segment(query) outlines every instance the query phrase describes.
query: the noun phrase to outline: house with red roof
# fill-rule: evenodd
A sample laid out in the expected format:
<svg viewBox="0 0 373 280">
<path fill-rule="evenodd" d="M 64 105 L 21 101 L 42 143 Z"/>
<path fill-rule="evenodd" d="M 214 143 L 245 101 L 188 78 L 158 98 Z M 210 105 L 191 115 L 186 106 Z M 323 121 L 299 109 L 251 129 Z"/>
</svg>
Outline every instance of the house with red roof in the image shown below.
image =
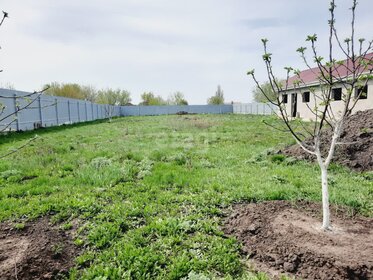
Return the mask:
<svg viewBox="0 0 373 280">
<path fill-rule="evenodd" d="M 311 120 L 315 119 L 314 109 L 317 105 L 320 109 L 323 105 L 324 101 L 322 97 L 328 88 L 323 85 L 320 78 L 322 74 L 319 67 L 315 67 L 302 71 L 295 76 L 289 78 L 286 87 L 280 93 L 287 112 L 290 117 L 298 117 L 307 120 Z M 335 115 L 342 111 L 344 107 L 344 102 L 347 91 L 346 87 L 340 82 L 349 78 L 352 72 L 362 75 L 371 74 L 372 72 L 373 53 L 369 53 L 362 58 L 365 63 L 353 63 L 350 59 L 337 63 L 332 72 L 336 82 L 332 89 L 331 94 L 332 99 L 331 104 L 331 109 Z M 370 78 L 367 83 L 362 86 L 357 87 L 353 90 L 352 101 L 358 100 L 352 112 L 353 113 L 370 109 L 373 109 L 373 79 Z M 328 70 L 325 67 L 325 72 Z M 356 71 L 353 71 L 354 67 Z"/>
</svg>

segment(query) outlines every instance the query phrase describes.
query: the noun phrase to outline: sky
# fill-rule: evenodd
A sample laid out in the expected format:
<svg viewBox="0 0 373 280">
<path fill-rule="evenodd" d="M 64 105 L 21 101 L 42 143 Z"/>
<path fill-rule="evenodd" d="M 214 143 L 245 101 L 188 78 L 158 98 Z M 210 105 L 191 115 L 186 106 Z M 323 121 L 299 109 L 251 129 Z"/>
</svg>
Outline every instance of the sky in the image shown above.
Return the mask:
<svg viewBox="0 0 373 280">
<path fill-rule="evenodd" d="M 222 87 L 226 102 L 252 102 L 253 82 L 245 73 L 254 67 L 259 81 L 266 82 L 265 69 L 261 56 L 263 52 L 260 38 L 268 38 L 276 76 L 285 77 L 284 66 L 291 66 L 302 71 L 305 67 L 295 50 L 301 46 L 307 46 L 305 39 L 307 35 L 318 33 L 318 49 L 323 57 L 327 55 L 328 21 L 329 0 L 187 0 L 66 0 L 62 1 L 40 0 L 2 0 L 0 9 L 9 13 L 9 17 L 0 28 L 0 70 L 0 86 L 11 85 L 18 90 L 29 91 L 39 90 L 49 82 L 76 83 L 102 88 L 120 88 L 130 91 L 134 104 L 138 103 L 143 92 L 151 91 L 165 98 L 177 91 L 182 92 L 190 104 L 206 104 L 206 99 L 215 94 L 218 84 Z M 372 40 L 373 21 L 372 16 L 373 0 L 360 0 L 357 11 L 356 36 Z M 341 38 L 346 38 L 350 32 L 349 28 L 351 0 L 337 0 L 337 28 Z M 338 58 L 343 58 L 340 52 L 336 51 Z"/>
</svg>

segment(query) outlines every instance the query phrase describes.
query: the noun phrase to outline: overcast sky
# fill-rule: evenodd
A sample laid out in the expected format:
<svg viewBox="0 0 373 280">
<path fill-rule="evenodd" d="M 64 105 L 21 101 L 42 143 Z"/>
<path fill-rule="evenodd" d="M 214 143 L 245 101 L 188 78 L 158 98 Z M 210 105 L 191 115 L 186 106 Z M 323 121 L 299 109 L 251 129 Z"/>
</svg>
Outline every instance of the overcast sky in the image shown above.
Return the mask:
<svg viewBox="0 0 373 280">
<path fill-rule="evenodd" d="M 304 68 L 295 50 L 304 44 L 306 35 L 315 33 L 319 34 L 319 50 L 325 55 L 327 34 L 328 0 L 173 0 L 66 0 L 62 1 L 40 0 L 2 0 L 0 9 L 8 12 L 10 17 L 0 29 L 0 66 L 4 71 L 0 76 L 0 85 L 12 84 L 16 89 L 28 91 L 38 90 L 44 84 L 54 81 L 92 85 L 98 88 L 117 87 L 130 90 L 134 103 L 139 102 L 141 93 L 151 91 L 164 97 L 176 91 L 183 92 L 190 104 L 205 104 L 208 97 L 214 94 L 219 83 L 224 91 L 226 102 L 249 102 L 254 84 L 245 74 L 248 69 L 255 68 L 259 78 L 265 81 L 264 66 L 261 59 L 262 49 L 260 38 L 267 37 L 279 77 L 283 76 L 281 69 L 285 66 L 292 66 L 300 69 Z M 372 40 L 373 22 L 372 18 L 373 0 L 360 0 L 357 12 L 357 36 Z M 343 39 L 348 36 L 349 13 L 350 0 L 339 0 L 337 4 L 337 25 Z"/>
</svg>

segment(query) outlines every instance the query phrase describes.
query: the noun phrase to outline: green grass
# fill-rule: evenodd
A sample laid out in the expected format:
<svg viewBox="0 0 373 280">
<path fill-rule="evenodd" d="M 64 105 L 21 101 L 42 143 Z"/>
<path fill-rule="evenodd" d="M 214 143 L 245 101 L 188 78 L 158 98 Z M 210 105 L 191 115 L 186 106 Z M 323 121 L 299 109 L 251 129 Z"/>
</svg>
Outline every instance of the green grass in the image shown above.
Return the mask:
<svg viewBox="0 0 373 280">
<path fill-rule="evenodd" d="M 81 224 L 74 244 L 83 248 L 83 254 L 76 259 L 76 267 L 71 272 L 70 279 L 209 279 L 213 278 L 236 279 L 266 279 L 262 274 L 253 275 L 247 272 L 240 255 L 238 241 L 225 237 L 220 227 L 225 214 L 233 203 L 245 201 L 280 200 L 294 200 L 303 199 L 320 202 L 321 198 L 318 166 L 310 163 L 297 161 L 273 154 L 273 150 L 291 143 L 291 136 L 272 129 L 261 122 L 262 116 L 221 115 L 190 115 L 185 116 L 131 117 L 116 119 L 111 122 L 97 122 L 72 126 L 38 130 L 39 138 L 28 147 L 9 157 L 0 161 L 0 221 L 11 220 L 19 224 L 43 215 L 51 215 L 54 222 L 59 223 L 62 229 L 70 230 L 73 220 L 78 219 Z M 331 173 L 331 203 L 349 206 L 351 210 L 372 217 L 373 186 L 371 173 L 357 174 L 334 164 Z M 35 132 L 9 134 L 1 138 L 0 154 L 27 141 Z M 266 117 L 267 122 L 275 122 L 274 118 Z"/>
</svg>

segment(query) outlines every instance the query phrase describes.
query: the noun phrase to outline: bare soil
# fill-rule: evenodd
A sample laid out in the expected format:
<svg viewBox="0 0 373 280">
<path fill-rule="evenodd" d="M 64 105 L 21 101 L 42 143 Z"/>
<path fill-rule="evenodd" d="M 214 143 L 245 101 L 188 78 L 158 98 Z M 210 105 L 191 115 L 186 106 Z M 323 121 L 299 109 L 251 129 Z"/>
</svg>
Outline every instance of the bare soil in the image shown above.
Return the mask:
<svg viewBox="0 0 373 280">
<path fill-rule="evenodd" d="M 74 260 L 77 256 L 79 252 L 77 247 L 73 243 L 71 237 L 72 231 L 67 231 L 61 230 L 56 226 L 52 226 L 49 222 L 48 218 L 44 217 L 36 221 L 30 222 L 22 229 L 18 230 L 14 229 L 14 225 L 7 223 L 0 224 L 0 280 L 11 279 L 58 279 L 67 274 L 68 270 L 74 265 Z"/>
<path fill-rule="evenodd" d="M 242 244 L 242 253 L 248 257 L 255 270 L 266 272 L 274 278 L 278 278 L 283 274 L 303 279 L 373 279 L 373 219 L 369 218 L 349 215 L 346 209 L 332 208 L 332 217 L 333 231 L 327 232 L 321 230 L 321 205 L 309 202 L 270 201 L 261 203 L 241 204 L 235 206 L 232 212 L 226 220 L 223 229 L 227 235 L 236 237 Z"/>
<path fill-rule="evenodd" d="M 373 109 L 369 110 L 361 111 L 347 118 L 339 142 L 344 143 L 337 146 L 333 160 L 354 170 L 361 171 L 373 171 Z M 300 159 L 315 160 L 314 156 L 307 153 L 297 145 L 293 145 L 284 149 L 281 153 Z M 321 150 L 325 156 L 327 152 L 332 134 L 331 128 L 330 130 L 326 130 L 321 140 Z"/>
</svg>

